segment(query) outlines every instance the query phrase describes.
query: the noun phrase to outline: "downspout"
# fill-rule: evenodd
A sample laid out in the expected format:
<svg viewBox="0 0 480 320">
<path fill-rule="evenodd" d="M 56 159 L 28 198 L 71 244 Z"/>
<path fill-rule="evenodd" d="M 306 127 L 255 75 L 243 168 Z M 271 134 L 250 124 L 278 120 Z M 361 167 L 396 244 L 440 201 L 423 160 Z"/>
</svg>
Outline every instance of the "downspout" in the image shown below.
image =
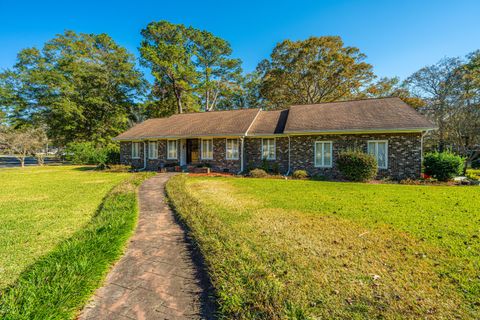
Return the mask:
<svg viewBox="0 0 480 320">
<path fill-rule="evenodd" d="M 242 136 L 241 138 L 240 136 L 241 146 L 241 150 L 240 167 L 240 171 L 236 174 L 241 174 L 244 170 L 244 137 L 246 136 Z"/>
<path fill-rule="evenodd" d="M 139 170 L 139 171 L 143 171 L 146 170 L 147 165 L 147 161 L 146 146 L 147 146 L 146 141 L 143 142 L 144 146 L 144 167 L 140 169 Z"/>
<path fill-rule="evenodd" d="M 424 155 L 424 151 L 423 153 L 424 145 L 424 137 L 428 132 L 429 130 L 424 131 L 426 132 L 422 132 L 421 137 L 421 162 L 423 165 Z"/>
<path fill-rule="evenodd" d="M 286 174 L 287 177 L 290 173 L 291 171 L 291 137 L 289 134 L 288 139 L 288 170 Z"/>
</svg>

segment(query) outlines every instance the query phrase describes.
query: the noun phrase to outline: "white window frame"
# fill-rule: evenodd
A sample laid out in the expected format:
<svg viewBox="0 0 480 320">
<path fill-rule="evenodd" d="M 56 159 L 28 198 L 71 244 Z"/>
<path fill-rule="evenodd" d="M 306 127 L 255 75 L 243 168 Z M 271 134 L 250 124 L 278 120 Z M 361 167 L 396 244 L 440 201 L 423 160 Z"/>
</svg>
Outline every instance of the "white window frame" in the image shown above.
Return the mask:
<svg viewBox="0 0 480 320">
<path fill-rule="evenodd" d="M 226 139 L 225 140 L 225 154 L 226 160 L 239 160 L 239 139 L 237 138 L 228 138 Z M 228 153 L 229 147 L 229 140 L 232 141 L 236 141 L 236 157 L 234 156 L 230 157 L 228 156 L 229 152 Z M 232 143 L 231 149 L 234 150 L 233 145 Z M 231 153 L 234 154 L 233 152 Z"/>
<path fill-rule="evenodd" d="M 167 160 L 177 160 L 178 158 L 178 140 L 174 139 L 176 140 L 167 140 Z M 175 143 L 175 149 L 174 147 L 175 152 L 175 156 L 174 157 L 170 157 L 170 143 L 173 142 Z"/>
<path fill-rule="evenodd" d="M 149 141 L 148 144 L 148 158 L 151 159 L 158 159 L 158 141 Z M 154 146 L 154 147 L 155 152 L 153 156 L 152 154 L 152 146 Z"/>
<path fill-rule="evenodd" d="M 263 161 L 263 159 L 270 160 L 276 160 L 276 138 L 262 138 L 262 144 L 261 157 Z M 264 152 L 265 148 L 264 142 L 265 140 L 269 140 L 267 141 L 273 140 L 273 157 L 270 157 L 270 153 L 267 157 L 264 157 Z M 269 146 L 269 143 L 268 144 Z"/>
<path fill-rule="evenodd" d="M 134 159 L 140 159 L 140 142 L 132 142 L 131 151 L 131 158 Z M 136 149 L 135 151 L 135 147 L 136 145 Z"/>
<path fill-rule="evenodd" d="M 374 143 L 375 145 L 375 149 L 373 154 L 378 164 L 378 144 L 381 143 L 385 143 L 385 166 L 382 166 L 378 165 L 378 168 L 381 169 L 388 169 L 388 156 L 389 158 L 388 152 L 389 154 L 388 140 L 371 140 L 367 141 L 367 153 L 370 154 L 371 154 L 369 149 L 370 143 Z"/>
<path fill-rule="evenodd" d="M 204 160 L 213 160 L 213 139 L 201 139 L 201 159 Z M 204 142 L 206 142 L 209 141 L 211 145 L 211 155 L 209 156 L 205 156 L 204 153 Z"/>
<path fill-rule="evenodd" d="M 315 141 L 314 144 L 314 166 L 320 168 L 332 168 L 333 166 L 333 142 L 331 141 Z M 330 164 L 325 165 L 325 147 L 326 143 L 330 145 Z M 317 144 L 321 145 L 322 151 L 321 159 L 320 163 L 318 163 L 317 158 Z"/>
</svg>

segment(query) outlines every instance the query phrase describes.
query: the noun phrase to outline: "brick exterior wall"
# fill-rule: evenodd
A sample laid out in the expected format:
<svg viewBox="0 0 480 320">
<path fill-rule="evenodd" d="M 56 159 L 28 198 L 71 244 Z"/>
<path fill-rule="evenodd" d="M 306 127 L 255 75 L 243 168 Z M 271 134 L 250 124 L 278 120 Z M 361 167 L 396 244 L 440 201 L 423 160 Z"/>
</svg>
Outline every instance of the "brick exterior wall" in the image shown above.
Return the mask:
<svg viewBox="0 0 480 320">
<path fill-rule="evenodd" d="M 202 163 L 209 164 L 213 171 L 222 172 L 227 171 L 233 173 L 238 173 L 241 169 L 241 163 L 240 158 L 242 157 L 241 148 L 241 142 L 238 138 L 239 144 L 239 160 L 226 160 L 226 138 L 213 138 L 213 160 L 206 160 L 201 158 L 201 141 L 199 141 L 199 151 L 200 157 L 199 162 Z"/>
<path fill-rule="evenodd" d="M 245 169 L 262 167 L 263 163 L 262 154 L 262 138 L 245 138 Z M 286 174 L 288 171 L 288 137 L 276 137 L 275 140 L 275 160 L 265 160 L 268 164 L 270 168 L 273 168 L 275 163 L 277 163 L 280 174 Z"/>
<path fill-rule="evenodd" d="M 312 175 L 319 174 L 333 179 L 341 177 L 335 165 L 335 159 L 339 152 L 349 149 L 359 149 L 367 153 L 367 142 L 370 140 L 388 140 L 388 169 L 379 169 L 377 178 L 382 178 L 389 177 L 393 179 L 398 180 L 409 178 L 415 179 L 420 177 L 421 171 L 421 133 L 403 133 L 401 134 L 370 134 L 348 135 L 327 135 L 305 136 L 291 136 L 291 166 L 292 172 L 299 169 L 304 169 Z M 314 165 L 314 145 L 315 141 L 333 141 L 333 164 L 332 168 L 316 168 Z"/>
<path fill-rule="evenodd" d="M 213 138 L 213 160 L 205 160 L 201 159 L 200 138 L 199 141 L 199 150 L 200 158 L 197 164 L 205 163 L 210 165 L 213 171 L 223 172 L 227 170 L 228 172 L 237 173 L 240 171 L 241 167 L 240 157 L 242 157 L 240 139 L 239 140 L 239 160 L 226 160 L 226 138 Z M 181 140 L 177 140 L 178 151 L 177 149 L 178 160 L 167 160 L 167 140 L 158 140 L 158 155 L 157 159 L 147 159 L 147 170 L 156 171 L 168 164 L 180 164 L 181 148 Z M 144 167 L 144 149 L 143 142 L 140 143 L 140 155 L 139 159 L 132 159 L 131 155 L 132 142 L 120 142 L 120 152 L 121 164 L 130 165 L 138 169 Z"/>
<path fill-rule="evenodd" d="M 167 140 L 157 140 L 157 146 L 158 152 L 157 159 L 148 159 L 148 156 L 147 157 L 147 165 L 146 169 L 152 171 L 157 171 L 166 164 L 178 164 L 180 155 L 180 144 L 179 141 L 177 145 L 178 149 L 177 151 L 178 159 L 176 160 L 167 160 Z M 132 159 L 131 155 L 132 153 L 132 142 L 120 142 L 120 159 L 121 163 L 126 165 L 130 165 L 136 169 L 143 168 L 144 164 L 144 142 L 140 142 L 140 146 L 139 151 L 140 157 L 137 159 Z M 147 144 L 147 156 L 148 155 L 148 146 Z"/>
<path fill-rule="evenodd" d="M 291 136 L 291 172 L 300 169 L 306 170 L 312 175 L 318 174 L 335 179 L 341 177 L 335 165 L 335 160 L 338 153 L 344 150 L 355 148 L 367 152 L 367 141 L 372 140 L 388 140 L 388 169 L 379 169 L 378 178 L 389 177 L 396 180 L 408 178 L 419 178 L 421 171 L 421 133 L 402 133 L 400 134 L 368 134 L 346 135 L 325 135 Z M 200 158 L 199 163 L 208 163 L 214 171 L 226 171 L 236 173 L 240 171 L 241 167 L 240 160 L 227 160 L 225 138 L 213 138 L 213 160 L 204 160 Z M 239 155 L 244 157 L 244 168 L 262 167 L 262 139 L 250 137 L 244 140 L 245 155 L 241 155 L 241 144 L 239 139 Z M 314 141 L 333 141 L 333 168 L 315 168 L 314 163 Z M 167 154 L 166 140 L 158 140 L 158 159 L 147 159 L 147 170 L 157 170 L 169 163 L 180 163 L 181 147 L 180 139 L 178 142 L 178 160 L 166 160 Z M 288 137 L 276 137 L 276 159 L 268 161 L 271 168 L 273 163 L 277 163 L 281 174 L 285 174 L 288 170 Z M 121 142 L 121 163 L 138 168 L 143 168 L 144 150 L 143 141 L 140 145 L 140 159 L 131 159 L 131 142 Z"/>
</svg>

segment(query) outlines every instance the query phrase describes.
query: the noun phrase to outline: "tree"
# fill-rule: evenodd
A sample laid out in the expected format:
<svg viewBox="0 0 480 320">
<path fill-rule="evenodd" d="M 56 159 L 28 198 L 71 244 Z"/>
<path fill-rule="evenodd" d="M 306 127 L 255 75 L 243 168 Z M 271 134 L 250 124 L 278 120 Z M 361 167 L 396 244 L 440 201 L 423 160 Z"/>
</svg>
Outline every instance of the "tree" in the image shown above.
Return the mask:
<svg viewBox="0 0 480 320">
<path fill-rule="evenodd" d="M 387 78 L 389 77 L 384 77 L 379 79 L 368 87 L 366 89 L 359 97 L 360 98 L 366 97 L 371 98 L 397 97 L 401 99 L 406 103 L 412 107 L 418 109 L 425 106 L 425 101 L 418 97 L 413 96 L 408 89 L 405 83 L 401 83 L 399 77 Z"/>
<path fill-rule="evenodd" d="M 112 138 L 126 129 L 129 118 L 135 109 L 137 100 L 142 97 L 145 83 L 141 73 L 135 68 L 135 57 L 118 45 L 106 34 L 77 34 L 72 31 L 66 31 L 64 35 L 59 35 L 45 44 L 42 50 L 31 48 L 23 50 L 19 53 L 14 68 L 3 73 L 0 87 L 3 91 L 1 104 L 10 108 L 10 116 L 15 126 L 30 124 L 36 125 L 45 124 L 48 128 L 48 134 L 58 144 L 65 144 L 71 141 L 93 141 L 98 144 L 108 144 Z"/>
<path fill-rule="evenodd" d="M 141 64 L 146 67 L 150 68 L 155 80 L 157 86 L 167 86 L 172 92 L 175 98 L 178 113 L 182 113 L 186 109 L 193 109 L 192 106 L 185 105 L 185 101 L 189 95 L 193 94 L 194 87 L 198 82 L 199 75 L 193 62 L 193 57 L 195 46 L 191 36 L 191 31 L 182 24 L 174 24 L 164 21 L 149 23 L 146 28 L 141 31 L 143 39 L 140 46 Z"/>
<path fill-rule="evenodd" d="M 204 111 L 211 111 L 215 109 L 220 100 L 226 100 L 228 104 L 233 96 L 241 92 L 241 60 L 230 58 L 232 51 L 229 43 L 207 31 L 201 31 L 190 27 L 189 30 L 192 36 L 195 46 L 194 57 L 199 76 L 199 83 L 198 90 L 203 93 L 201 98 Z"/>
<path fill-rule="evenodd" d="M 7 152 L 15 157 L 20 161 L 21 167 L 24 167 L 26 157 L 30 155 L 38 155 L 37 158 L 39 165 L 43 165 L 43 158 L 40 154 L 42 153 L 47 142 L 47 138 L 45 130 L 41 128 L 25 127 L 20 129 L 4 128 L 0 131 L 0 143 L 4 145 Z"/>
<path fill-rule="evenodd" d="M 355 97 L 374 77 L 371 65 L 363 61 L 366 57 L 357 47 L 345 47 L 340 37 L 332 36 L 314 37 L 301 41 L 286 40 L 276 45 L 269 60 L 262 61 L 260 65 L 262 74 L 261 95 L 271 103 L 271 108 L 281 108 L 296 104 L 310 104 L 340 100 Z"/>
<path fill-rule="evenodd" d="M 458 147 L 459 153 L 465 156 L 467 165 L 473 160 L 480 156 L 480 49 L 467 55 L 467 61 L 460 69 L 462 76 L 461 98 L 462 103 L 456 108 L 459 109 L 451 117 L 449 124 L 450 129 L 452 133 L 451 135 L 454 142 Z M 465 171 L 468 166 L 464 166 Z"/>
<path fill-rule="evenodd" d="M 462 81 L 463 75 L 461 71 L 462 61 L 457 58 L 446 58 L 433 65 L 427 66 L 419 70 L 410 76 L 406 81 L 411 91 L 418 97 L 426 101 L 426 106 L 420 110 L 432 118 L 438 126 L 438 131 L 433 133 L 438 142 L 438 149 L 441 153 L 445 148 L 449 133 L 448 124 L 452 119 L 454 112 L 459 110 L 458 108 L 462 103 Z"/>
</svg>

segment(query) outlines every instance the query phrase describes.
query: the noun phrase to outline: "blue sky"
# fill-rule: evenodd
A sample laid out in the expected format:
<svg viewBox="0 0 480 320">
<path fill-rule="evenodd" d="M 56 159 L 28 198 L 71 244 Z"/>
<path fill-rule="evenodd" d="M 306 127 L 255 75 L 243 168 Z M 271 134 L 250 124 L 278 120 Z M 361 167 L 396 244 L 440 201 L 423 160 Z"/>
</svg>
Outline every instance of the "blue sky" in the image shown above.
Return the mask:
<svg viewBox="0 0 480 320">
<path fill-rule="evenodd" d="M 252 71 L 260 60 L 267 57 L 276 43 L 284 39 L 304 39 L 310 36 L 340 35 L 347 45 L 355 46 L 368 56 L 367 61 L 372 64 L 378 76 L 399 76 L 403 79 L 423 66 L 434 63 L 445 56 L 461 56 L 480 48 L 480 1 L 280 1 L 207 1 L 146 1 L 142 0 L 130 1 L 89 1 L 37 1 L 0 0 L 0 69 L 12 67 L 17 53 L 22 48 L 34 46 L 40 47 L 44 42 L 67 29 L 88 33 L 107 33 L 137 56 L 141 29 L 153 20 L 167 20 L 207 30 L 229 41 L 234 51 L 234 56 L 243 59 L 245 72 Z"/>
</svg>

